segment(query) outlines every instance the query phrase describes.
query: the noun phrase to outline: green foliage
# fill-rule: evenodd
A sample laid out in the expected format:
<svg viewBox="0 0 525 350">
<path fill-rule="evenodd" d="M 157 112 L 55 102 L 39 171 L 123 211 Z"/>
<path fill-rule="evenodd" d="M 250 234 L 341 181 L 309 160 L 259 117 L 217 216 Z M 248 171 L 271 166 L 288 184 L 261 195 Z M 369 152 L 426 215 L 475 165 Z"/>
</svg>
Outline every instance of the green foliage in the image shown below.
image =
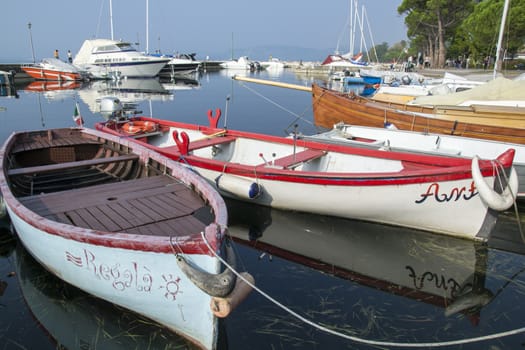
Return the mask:
<svg viewBox="0 0 525 350">
<path fill-rule="evenodd" d="M 395 44 L 390 47 L 383 43 L 374 47 L 380 62 L 392 62 L 393 60 L 404 59 L 409 55 L 415 56 L 418 52 L 422 52 L 426 55 L 433 55 L 432 61 L 442 65 L 445 58 L 469 57 L 471 62 L 481 64 L 486 56 L 495 56 L 497 42 L 503 10 L 504 0 L 402 0 L 397 10 L 399 14 L 405 15 L 405 23 L 410 44 L 408 48 L 405 42 Z M 504 33 L 503 48 L 509 57 L 525 47 L 525 0 L 511 0 Z M 372 49 L 369 54 L 371 59 L 376 58 Z"/>
<path fill-rule="evenodd" d="M 472 32 L 469 26 L 464 26 L 465 18 L 470 18 L 475 9 L 481 4 L 502 2 L 499 0 L 484 0 L 480 1 L 472 0 L 459 1 L 455 0 L 403 0 L 397 11 L 406 15 L 405 20 L 408 35 L 417 51 L 422 51 L 434 55 L 433 61 L 442 66 L 446 57 L 465 55 L 472 51 L 483 50 L 472 43 Z M 489 22 L 481 23 L 473 19 L 472 25 L 476 25 L 494 28 L 498 26 Z M 498 21 L 493 11 L 491 22 Z M 486 42 L 487 38 L 479 39 Z M 512 0 L 521 2 L 525 0 Z"/>
<path fill-rule="evenodd" d="M 381 62 L 383 58 L 388 50 L 388 43 L 386 42 L 380 43 L 382 44 L 377 45 L 369 51 L 369 56 L 372 61 L 376 58 L 376 54 L 377 55 L 377 59 Z"/>
<path fill-rule="evenodd" d="M 457 36 L 454 41 L 454 49 L 463 46 L 463 50 L 469 52 L 475 60 L 485 56 L 495 56 L 504 2 L 503 0 L 485 0 L 478 3 L 471 14 L 465 19 L 458 30 Z M 508 56 L 512 55 L 522 48 L 525 42 L 525 0 L 511 0 L 510 5 L 506 20 L 502 47 Z"/>
<path fill-rule="evenodd" d="M 369 51 L 369 56 L 371 60 L 375 60 L 375 56 L 374 49 L 377 54 L 378 61 L 384 63 L 390 63 L 399 60 L 400 58 L 405 59 L 408 54 L 404 52 L 407 45 L 407 41 L 402 41 L 392 45 L 390 48 L 386 42 L 384 42 L 381 44 L 377 45 Z"/>
</svg>

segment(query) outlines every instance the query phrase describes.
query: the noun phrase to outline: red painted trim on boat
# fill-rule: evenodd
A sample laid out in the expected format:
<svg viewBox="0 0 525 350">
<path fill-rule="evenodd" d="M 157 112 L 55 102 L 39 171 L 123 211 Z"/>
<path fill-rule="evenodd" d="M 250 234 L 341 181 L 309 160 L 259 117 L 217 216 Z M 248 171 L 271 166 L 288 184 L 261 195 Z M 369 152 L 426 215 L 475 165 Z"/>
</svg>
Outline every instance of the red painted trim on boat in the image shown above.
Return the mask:
<svg viewBox="0 0 525 350">
<path fill-rule="evenodd" d="M 263 161 L 257 166 L 223 162 L 196 156 L 191 154 L 183 156 L 172 147 L 168 151 L 160 147 L 150 145 L 140 140 L 132 140 L 171 158 L 195 167 L 251 178 L 320 185 L 341 186 L 357 185 L 362 186 L 378 186 L 412 184 L 432 182 L 443 182 L 464 179 L 471 179 L 471 160 L 462 158 L 390 151 L 386 151 L 341 145 L 322 143 L 304 140 L 295 140 L 295 146 L 327 151 L 380 158 L 388 160 L 398 160 L 403 162 L 405 169 L 398 172 L 384 173 L 331 173 L 296 171 L 289 169 L 272 168 L 263 166 Z M 232 130 L 224 131 L 224 136 L 247 138 L 269 142 L 293 145 L 294 140 L 290 138 Z M 205 134 L 213 134 L 222 130 L 199 125 L 183 123 L 146 117 L 136 117 L 131 120 L 146 120 L 155 122 L 163 126 L 199 131 Z M 510 149 L 498 158 L 504 168 L 509 168 L 512 164 L 514 149 Z M 480 170 L 484 176 L 490 176 L 494 173 L 492 161 L 488 160 L 480 160 Z M 121 136 L 118 131 L 108 127 L 106 123 L 97 123 L 96 128 L 105 132 Z M 411 163 L 420 163 L 427 166 L 423 169 L 407 169 Z"/>
</svg>

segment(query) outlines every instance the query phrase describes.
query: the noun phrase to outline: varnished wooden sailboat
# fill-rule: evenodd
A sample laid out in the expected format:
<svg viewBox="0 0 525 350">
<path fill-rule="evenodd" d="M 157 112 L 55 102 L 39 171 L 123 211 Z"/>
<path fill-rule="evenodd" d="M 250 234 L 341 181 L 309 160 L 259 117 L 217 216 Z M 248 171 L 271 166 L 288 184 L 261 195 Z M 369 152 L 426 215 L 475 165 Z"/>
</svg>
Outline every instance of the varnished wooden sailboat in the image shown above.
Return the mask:
<svg viewBox="0 0 525 350">
<path fill-rule="evenodd" d="M 346 94 L 313 84 L 312 89 L 312 101 L 314 120 L 316 125 L 331 129 L 336 124 L 340 122 L 357 125 L 377 127 L 383 127 L 387 124 L 392 124 L 398 129 L 460 136 L 523 144 L 525 143 L 525 115 L 522 108 L 487 106 L 468 106 L 449 109 L 442 107 L 415 106 L 406 104 L 380 103 L 359 96 Z"/>
</svg>

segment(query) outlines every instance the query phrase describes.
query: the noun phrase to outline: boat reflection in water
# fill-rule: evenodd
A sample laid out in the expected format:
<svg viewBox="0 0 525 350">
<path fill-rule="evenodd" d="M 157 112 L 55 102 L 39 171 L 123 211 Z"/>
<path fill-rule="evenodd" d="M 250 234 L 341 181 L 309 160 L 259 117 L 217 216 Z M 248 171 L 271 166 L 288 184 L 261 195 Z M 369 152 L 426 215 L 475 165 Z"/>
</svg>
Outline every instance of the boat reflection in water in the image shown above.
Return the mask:
<svg viewBox="0 0 525 350">
<path fill-rule="evenodd" d="M 265 272 L 272 275 L 267 281 L 295 291 L 287 298 L 295 305 L 302 305 L 300 310 L 316 321 L 343 333 L 374 340 L 398 341 L 402 343 L 437 342 L 477 337 L 524 326 L 510 322 L 504 325 L 490 323 L 502 313 L 514 313 L 512 305 L 494 306 L 507 301 L 493 303 L 507 286 L 512 278 L 521 278 L 522 263 L 516 268 L 516 260 L 521 262 L 522 256 L 490 248 L 485 244 L 403 228 L 301 213 L 287 212 L 227 200 L 229 215 L 229 231 L 236 242 L 256 249 L 257 264 L 274 264 L 274 269 L 265 268 Z M 309 282 L 304 282 L 305 286 L 297 287 L 299 282 L 292 271 L 288 269 L 289 280 L 280 277 L 278 257 L 324 272 L 316 276 L 308 274 Z M 339 281 L 323 284 L 318 280 L 327 276 L 337 276 Z M 330 317 L 318 318 L 326 306 L 332 308 Z M 257 276 L 259 289 L 269 288 L 262 276 Z M 488 309 L 480 326 L 481 312 Z M 496 267 L 487 265 L 497 260 Z M 261 272 L 263 267 L 253 268 Z M 522 295 L 519 290 L 512 293 Z M 508 254 L 495 259 L 500 254 Z"/>
<path fill-rule="evenodd" d="M 65 100 L 72 99 L 76 96 L 77 90 L 81 88 L 84 83 L 80 81 L 33 81 L 23 87 L 24 91 L 32 93 L 39 93 L 39 95 L 43 95 L 48 101 L 61 101 Z"/>
<path fill-rule="evenodd" d="M 195 74 L 184 75 L 180 76 L 175 76 L 169 79 L 161 79 L 160 82 L 163 87 L 167 90 L 173 93 L 180 90 L 186 90 L 199 89 L 201 86 L 199 80 L 199 74 L 195 73 Z"/>
<path fill-rule="evenodd" d="M 114 97 L 118 98 L 126 110 L 132 110 L 139 103 L 143 101 L 169 101 L 173 100 L 173 93 L 166 89 L 157 78 L 149 78 L 147 79 L 133 79 L 111 80 L 104 80 L 94 81 L 78 91 L 79 97 L 89 108 L 92 113 L 100 113 L 100 100 L 106 97 Z"/>
<path fill-rule="evenodd" d="M 16 246 L 16 241 L 9 228 L 8 220 L 3 219 L 4 212 L 0 208 L 0 258 L 7 258 L 11 255 L 14 250 Z M 6 291 L 9 285 L 8 278 L 5 276 L 0 276 L 0 297 L 2 297 Z M 9 273 L 7 277 L 11 277 Z"/>
<path fill-rule="evenodd" d="M 197 349 L 194 345 L 159 325 L 136 314 L 89 295 L 74 287 L 65 283 L 49 273 L 39 264 L 19 245 L 15 252 L 18 281 L 25 301 L 33 316 L 46 331 L 57 343 L 57 349 Z"/>
</svg>

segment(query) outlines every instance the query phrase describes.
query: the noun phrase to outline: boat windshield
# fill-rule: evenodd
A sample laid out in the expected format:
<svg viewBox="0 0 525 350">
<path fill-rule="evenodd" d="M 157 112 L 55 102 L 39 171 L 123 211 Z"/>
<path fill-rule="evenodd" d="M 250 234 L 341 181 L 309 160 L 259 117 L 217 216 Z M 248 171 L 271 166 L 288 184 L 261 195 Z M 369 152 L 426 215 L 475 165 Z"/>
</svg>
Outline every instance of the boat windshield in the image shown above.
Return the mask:
<svg viewBox="0 0 525 350">
<path fill-rule="evenodd" d="M 130 45 L 132 44 L 122 42 L 122 43 L 111 44 L 107 45 L 99 46 L 95 48 L 94 53 L 115 52 L 122 51 L 120 52 L 129 51 L 137 51 Z"/>
</svg>

